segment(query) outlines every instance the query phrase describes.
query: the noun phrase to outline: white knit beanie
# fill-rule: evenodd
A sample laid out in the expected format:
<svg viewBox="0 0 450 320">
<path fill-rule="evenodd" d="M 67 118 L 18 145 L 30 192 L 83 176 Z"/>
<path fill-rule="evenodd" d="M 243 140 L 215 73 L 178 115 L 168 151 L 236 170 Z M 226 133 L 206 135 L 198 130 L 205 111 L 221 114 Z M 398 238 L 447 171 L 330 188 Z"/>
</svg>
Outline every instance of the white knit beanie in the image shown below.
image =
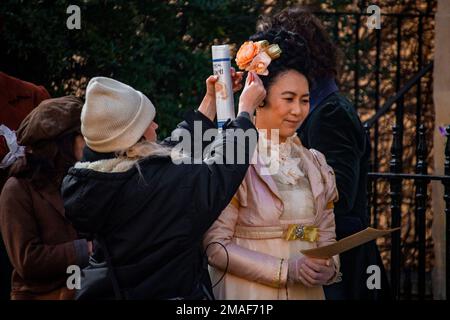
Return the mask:
<svg viewBox="0 0 450 320">
<path fill-rule="evenodd" d="M 84 104 L 81 115 L 81 130 L 88 147 L 95 151 L 105 153 L 125 150 L 137 143 L 153 120 L 156 112 L 152 103 L 145 95 L 129 86 L 113 79 L 104 77 L 96 77 L 91 79 L 87 87 L 85 104 Z"/>
</svg>

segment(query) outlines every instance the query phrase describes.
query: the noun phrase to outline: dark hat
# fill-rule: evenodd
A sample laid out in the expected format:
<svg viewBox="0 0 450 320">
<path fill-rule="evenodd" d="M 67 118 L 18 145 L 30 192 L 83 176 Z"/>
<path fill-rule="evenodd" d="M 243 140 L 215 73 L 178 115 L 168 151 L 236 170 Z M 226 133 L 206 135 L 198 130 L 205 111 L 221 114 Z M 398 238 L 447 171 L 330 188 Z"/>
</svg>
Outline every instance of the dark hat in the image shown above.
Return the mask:
<svg viewBox="0 0 450 320">
<path fill-rule="evenodd" d="M 52 140 L 71 132 L 79 131 L 81 124 L 80 119 L 83 103 L 79 98 L 72 96 L 66 96 L 64 97 L 49 99 L 43 101 L 22 121 L 17 132 L 17 139 L 19 144 L 25 146 L 29 146 L 45 140 Z"/>
</svg>

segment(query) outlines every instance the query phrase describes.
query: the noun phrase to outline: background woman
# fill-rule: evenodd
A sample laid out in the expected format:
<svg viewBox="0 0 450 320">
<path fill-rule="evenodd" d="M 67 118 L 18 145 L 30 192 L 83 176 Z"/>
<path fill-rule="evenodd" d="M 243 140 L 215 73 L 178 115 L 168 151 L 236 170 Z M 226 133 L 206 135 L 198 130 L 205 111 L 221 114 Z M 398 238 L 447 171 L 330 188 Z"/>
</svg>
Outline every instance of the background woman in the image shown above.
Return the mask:
<svg viewBox="0 0 450 320">
<path fill-rule="evenodd" d="M 18 143 L 26 147 L 26 157 L 18 159 L 10 170 L 10 176 L 3 189 L 0 199 L 0 220 L 1 232 L 11 262 L 13 266 L 11 298 L 15 300 L 30 299 L 71 299 L 74 291 L 69 291 L 66 286 L 67 274 L 67 267 L 71 265 L 86 266 L 93 245 L 85 239 L 79 239 L 76 231 L 66 218 L 60 191 L 62 181 L 69 168 L 81 157 L 84 141 L 80 132 L 80 118 L 82 101 L 74 97 L 68 96 L 59 98 L 45 100 L 24 119 L 17 132 Z"/>
</svg>

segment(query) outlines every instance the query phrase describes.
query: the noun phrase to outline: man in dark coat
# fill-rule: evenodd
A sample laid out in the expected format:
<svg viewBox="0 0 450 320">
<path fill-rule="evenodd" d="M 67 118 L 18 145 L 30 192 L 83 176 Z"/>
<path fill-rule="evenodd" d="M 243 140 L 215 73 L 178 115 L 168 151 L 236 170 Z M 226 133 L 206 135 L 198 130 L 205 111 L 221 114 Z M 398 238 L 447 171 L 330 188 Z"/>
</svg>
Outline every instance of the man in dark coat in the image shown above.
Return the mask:
<svg viewBox="0 0 450 320">
<path fill-rule="evenodd" d="M 324 153 L 328 163 L 334 170 L 339 194 L 339 200 L 335 205 L 336 236 L 338 240 L 360 231 L 368 227 L 370 222 L 367 209 L 367 195 L 366 188 L 367 184 L 368 162 L 370 154 L 370 143 L 366 137 L 363 127 L 351 103 L 344 97 L 336 91 L 331 93 L 315 106 L 298 131 L 301 140 L 306 147 L 316 149 Z M 370 242 L 340 255 L 341 263 L 342 281 L 324 288 L 327 299 L 383 299 L 387 297 L 389 290 L 384 268 L 375 242 Z M 382 271 L 382 290 L 369 290 L 366 283 L 369 276 L 366 268 L 371 265 L 378 265 Z"/>
<path fill-rule="evenodd" d="M 355 109 L 348 99 L 340 94 L 335 80 L 338 73 L 338 66 L 340 58 L 340 51 L 333 43 L 319 19 L 306 10 L 300 7 L 292 7 L 284 10 L 269 20 L 261 23 L 259 28 L 279 27 L 296 33 L 304 37 L 310 50 L 313 67 L 310 76 L 310 112 L 298 131 L 298 135 L 305 147 L 316 149 L 324 154 L 328 163 L 335 171 L 339 200 L 335 205 L 336 236 L 338 240 L 360 231 L 369 226 L 370 221 L 367 208 L 367 195 L 366 188 L 367 184 L 368 162 L 370 155 L 370 143 Z M 341 265 L 342 281 L 324 288 L 327 299 L 385 299 L 389 297 L 389 287 L 383 265 L 375 242 L 370 242 L 340 255 Z M 382 290 L 369 290 L 366 283 L 369 276 L 366 271 L 369 265 L 378 265 L 382 271 Z"/>
</svg>

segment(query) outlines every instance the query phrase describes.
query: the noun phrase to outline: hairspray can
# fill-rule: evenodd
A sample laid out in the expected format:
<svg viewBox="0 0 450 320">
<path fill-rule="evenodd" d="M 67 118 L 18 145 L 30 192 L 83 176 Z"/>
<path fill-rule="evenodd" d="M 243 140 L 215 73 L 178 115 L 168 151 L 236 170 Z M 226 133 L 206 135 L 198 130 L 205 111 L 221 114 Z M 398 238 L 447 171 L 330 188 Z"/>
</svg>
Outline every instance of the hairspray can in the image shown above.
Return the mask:
<svg viewBox="0 0 450 320">
<path fill-rule="evenodd" d="M 216 90 L 216 104 L 218 128 L 222 128 L 223 124 L 230 118 L 234 120 L 235 116 L 231 72 L 230 49 L 228 45 L 217 45 L 212 47 L 212 53 L 213 71 L 218 77 L 215 88 Z"/>
</svg>

